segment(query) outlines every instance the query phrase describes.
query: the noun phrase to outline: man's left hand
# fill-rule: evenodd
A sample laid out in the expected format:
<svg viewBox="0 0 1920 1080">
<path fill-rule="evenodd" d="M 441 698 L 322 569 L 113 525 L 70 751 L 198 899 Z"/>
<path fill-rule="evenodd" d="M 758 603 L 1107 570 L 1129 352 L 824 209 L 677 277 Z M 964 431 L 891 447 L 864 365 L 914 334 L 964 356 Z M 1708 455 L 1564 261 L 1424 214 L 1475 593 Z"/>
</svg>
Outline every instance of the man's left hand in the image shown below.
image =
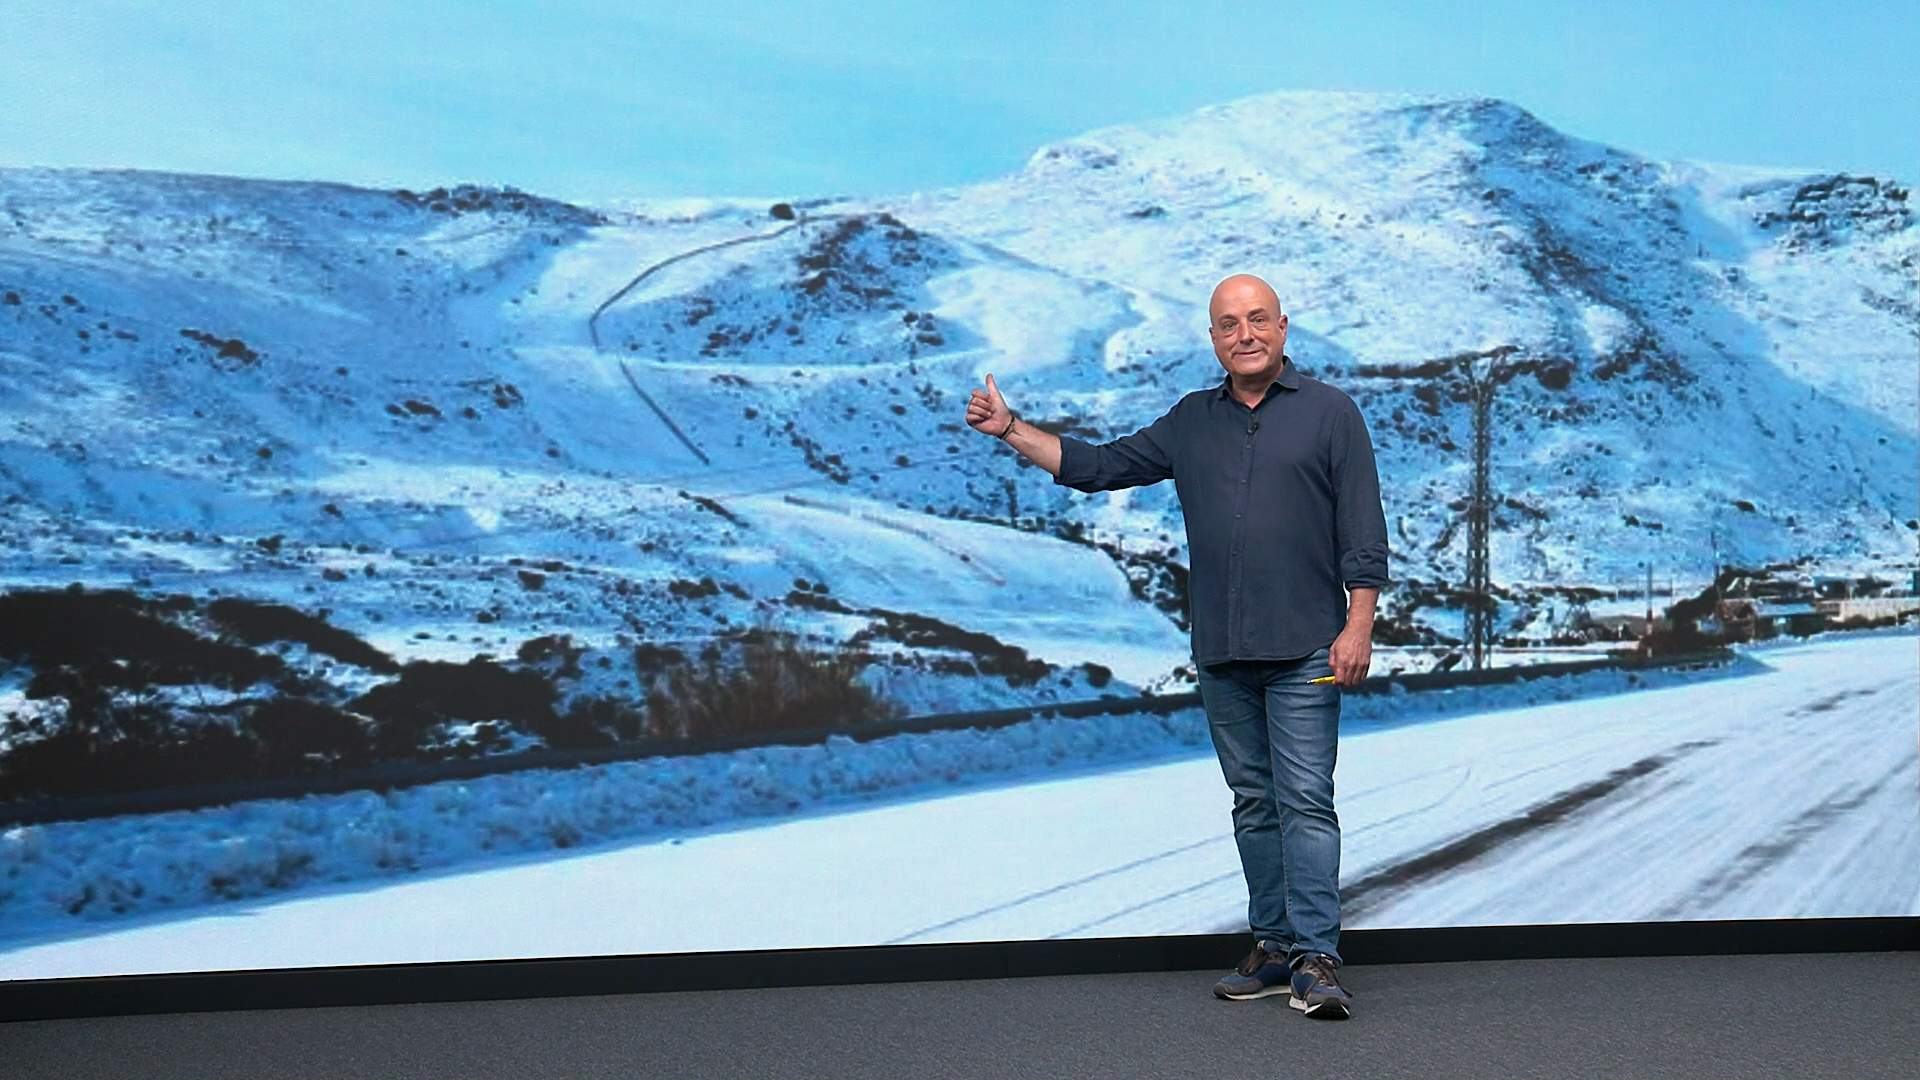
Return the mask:
<svg viewBox="0 0 1920 1080">
<path fill-rule="evenodd" d="M 1350 627 L 1341 632 L 1330 647 L 1330 662 L 1337 685 L 1350 688 L 1358 685 L 1366 676 L 1370 667 L 1371 653 L 1370 632 Z"/>
</svg>

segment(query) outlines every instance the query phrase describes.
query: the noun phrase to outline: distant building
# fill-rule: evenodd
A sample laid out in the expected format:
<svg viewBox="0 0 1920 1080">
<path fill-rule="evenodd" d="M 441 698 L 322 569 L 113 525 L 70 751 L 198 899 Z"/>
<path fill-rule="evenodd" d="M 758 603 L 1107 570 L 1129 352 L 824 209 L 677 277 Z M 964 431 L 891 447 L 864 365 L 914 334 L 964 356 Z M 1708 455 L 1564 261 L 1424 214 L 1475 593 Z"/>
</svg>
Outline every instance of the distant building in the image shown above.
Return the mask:
<svg viewBox="0 0 1920 1080">
<path fill-rule="evenodd" d="M 1920 611 L 1920 596 L 1908 595 L 1882 595 L 1869 597 L 1816 601 L 1813 606 L 1831 623 L 1902 621 Z"/>
<path fill-rule="evenodd" d="M 1717 631 L 1728 641 L 1749 641 L 1770 639 L 1786 633 L 1802 636 L 1815 633 L 1824 628 L 1825 620 L 1813 601 L 1767 601 L 1746 597 L 1730 597 L 1719 602 L 1714 619 L 1702 620 L 1702 630 Z"/>
<path fill-rule="evenodd" d="M 1827 625 L 1827 618 L 1811 600 L 1795 602 L 1761 603 L 1755 605 L 1754 619 L 1765 624 L 1765 629 L 1756 628 L 1756 637 L 1771 637 L 1783 632 L 1797 636 L 1806 636 L 1820 632 Z"/>
<path fill-rule="evenodd" d="M 1665 619 L 1655 618 L 1650 625 L 1649 620 L 1643 615 L 1626 614 L 1591 617 L 1581 629 L 1588 641 L 1623 641 L 1636 640 L 1646 636 L 1650 629 L 1661 629 L 1665 624 Z"/>
<path fill-rule="evenodd" d="M 1776 632 L 1771 621 L 1759 618 L 1759 602 L 1743 596 L 1722 599 L 1717 604 L 1712 618 L 1703 622 L 1703 629 L 1711 624 L 1725 641 L 1739 642 L 1756 640 L 1774 636 Z"/>
</svg>

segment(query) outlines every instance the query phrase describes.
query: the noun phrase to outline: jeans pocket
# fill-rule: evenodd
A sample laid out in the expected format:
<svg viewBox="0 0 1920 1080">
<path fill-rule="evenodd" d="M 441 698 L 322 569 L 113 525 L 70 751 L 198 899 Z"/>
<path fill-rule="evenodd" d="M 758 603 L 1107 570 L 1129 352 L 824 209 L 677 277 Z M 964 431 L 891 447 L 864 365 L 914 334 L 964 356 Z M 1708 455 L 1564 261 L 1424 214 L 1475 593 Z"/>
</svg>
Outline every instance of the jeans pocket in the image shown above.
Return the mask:
<svg viewBox="0 0 1920 1080">
<path fill-rule="evenodd" d="M 1333 674 L 1330 657 L 1330 645 L 1315 651 L 1309 658 L 1306 667 L 1309 678 L 1323 678 Z"/>
</svg>

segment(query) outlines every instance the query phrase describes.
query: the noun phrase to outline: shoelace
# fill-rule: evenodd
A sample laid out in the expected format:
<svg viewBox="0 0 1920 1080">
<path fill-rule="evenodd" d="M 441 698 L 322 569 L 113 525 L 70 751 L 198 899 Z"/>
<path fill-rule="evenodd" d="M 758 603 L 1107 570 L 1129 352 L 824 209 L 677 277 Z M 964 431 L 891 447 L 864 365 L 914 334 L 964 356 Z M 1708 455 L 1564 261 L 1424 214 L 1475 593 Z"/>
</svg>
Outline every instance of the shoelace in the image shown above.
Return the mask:
<svg viewBox="0 0 1920 1080">
<path fill-rule="evenodd" d="M 1251 977 L 1263 966 L 1267 963 L 1277 959 L 1285 959 L 1266 950 L 1263 946 L 1257 944 L 1254 948 L 1238 967 L 1238 973 L 1244 976 Z"/>
<path fill-rule="evenodd" d="M 1316 981 L 1332 989 L 1341 989 L 1332 964 L 1324 956 L 1313 956 L 1302 963 L 1300 970 L 1306 973 Z"/>
</svg>

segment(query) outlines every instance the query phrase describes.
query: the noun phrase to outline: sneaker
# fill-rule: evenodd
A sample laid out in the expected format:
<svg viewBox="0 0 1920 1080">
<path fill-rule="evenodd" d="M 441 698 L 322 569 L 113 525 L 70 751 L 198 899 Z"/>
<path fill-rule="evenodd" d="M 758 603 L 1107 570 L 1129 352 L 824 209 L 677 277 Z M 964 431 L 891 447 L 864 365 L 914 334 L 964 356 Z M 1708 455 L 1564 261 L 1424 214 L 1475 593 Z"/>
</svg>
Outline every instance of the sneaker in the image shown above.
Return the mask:
<svg viewBox="0 0 1920 1080">
<path fill-rule="evenodd" d="M 1290 986 L 1291 994 L 1289 1005 L 1309 1017 L 1319 1019 L 1347 1019 L 1351 1011 L 1352 995 L 1340 985 L 1337 975 L 1338 963 L 1325 954 L 1313 954 L 1302 958 L 1292 972 Z"/>
<path fill-rule="evenodd" d="M 1218 981 L 1213 990 L 1216 997 L 1229 1000 L 1251 1000 L 1267 996 L 1291 992 L 1290 973 L 1287 960 L 1287 950 L 1269 941 L 1262 940 L 1256 943 L 1255 947 L 1233 972 Z"/>
</svg>

